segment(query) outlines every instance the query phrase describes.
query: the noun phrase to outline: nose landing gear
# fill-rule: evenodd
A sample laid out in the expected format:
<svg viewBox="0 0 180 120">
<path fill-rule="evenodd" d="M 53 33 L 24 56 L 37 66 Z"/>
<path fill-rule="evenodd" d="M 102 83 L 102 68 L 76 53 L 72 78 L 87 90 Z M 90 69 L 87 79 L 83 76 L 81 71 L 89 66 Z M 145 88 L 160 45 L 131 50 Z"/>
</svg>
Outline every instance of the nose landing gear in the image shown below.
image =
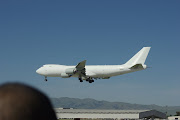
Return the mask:
<svg viewBox="0 0 180 120">
<path fill-rule="evenodd" d="M 45 81 L 47 81 L 47 76 L 45 76 Z"/>
</svg>

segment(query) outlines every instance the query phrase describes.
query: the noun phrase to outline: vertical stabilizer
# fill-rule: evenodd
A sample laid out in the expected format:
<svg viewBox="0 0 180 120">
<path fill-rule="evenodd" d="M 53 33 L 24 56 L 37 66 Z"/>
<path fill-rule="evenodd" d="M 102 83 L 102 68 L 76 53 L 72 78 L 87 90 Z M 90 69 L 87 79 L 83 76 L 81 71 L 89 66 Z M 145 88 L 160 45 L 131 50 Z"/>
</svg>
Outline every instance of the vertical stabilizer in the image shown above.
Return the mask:
<svg viewBox="0 0 180 120">
<path fill-rule="evenodd" d="M 125 63 L 127 65 L 134 66 L 132 65 L 140 64 L 144 65 L 146 59 L 148 54 L 151 47 L 143 47 L 140 51 L 133 56 L 130 60 Z"/>
</svg>

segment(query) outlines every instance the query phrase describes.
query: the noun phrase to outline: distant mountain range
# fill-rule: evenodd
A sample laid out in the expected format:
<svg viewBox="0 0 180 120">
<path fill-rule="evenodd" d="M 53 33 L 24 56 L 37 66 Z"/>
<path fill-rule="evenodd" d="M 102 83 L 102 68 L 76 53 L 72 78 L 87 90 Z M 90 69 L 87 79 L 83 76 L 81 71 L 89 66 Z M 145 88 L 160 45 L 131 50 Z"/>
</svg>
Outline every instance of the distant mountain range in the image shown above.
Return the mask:
<svg viewBox="0 0 180 120">
<path fill-rule="evenodd" d="M 180 106 L 165 106 L 151 105 L 147 105 L 133 104 L 121 102 L 116 102 L 100 101 L 88 98 L 84 99 L 73 98 L 63 97 L 61 98 L 51 98 L 52 103 L 55 108 L 66 108 L 83 109 L 106 109 L 123 110 L 152 110 L 152 109 L 160 111 L 166 113 L 167 111 L 168 115 L 175 115 L 176 113 L 176 111 L 180 111 Z"/>
</svg>

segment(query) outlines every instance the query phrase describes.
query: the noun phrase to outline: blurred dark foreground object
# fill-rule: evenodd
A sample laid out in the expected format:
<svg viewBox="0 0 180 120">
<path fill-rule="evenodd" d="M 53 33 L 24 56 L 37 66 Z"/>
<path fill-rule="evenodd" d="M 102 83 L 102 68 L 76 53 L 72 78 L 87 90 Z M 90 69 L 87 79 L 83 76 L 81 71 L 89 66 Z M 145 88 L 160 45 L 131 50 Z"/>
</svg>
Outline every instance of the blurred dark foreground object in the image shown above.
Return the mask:
<svg viewBox="0 0 180 120">
<path fill-rule="evenodd" d="M 50 101 L 49 100 L 45 95 L 38 90 L 29 86 L 19 83 L 5 83 L 7 84 L 0 85 L 0 120 L 57 120 L 56 116 Z"/>
</svg>

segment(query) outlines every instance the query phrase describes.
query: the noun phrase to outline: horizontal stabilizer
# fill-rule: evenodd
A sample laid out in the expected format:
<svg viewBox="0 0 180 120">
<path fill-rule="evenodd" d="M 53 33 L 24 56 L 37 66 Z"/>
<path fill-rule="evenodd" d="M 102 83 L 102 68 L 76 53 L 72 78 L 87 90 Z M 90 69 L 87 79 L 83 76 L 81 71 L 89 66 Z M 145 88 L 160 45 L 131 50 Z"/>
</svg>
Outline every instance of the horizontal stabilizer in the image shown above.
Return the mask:
<svg viewBox="0 0 180 120">
<path fill-rule="evenodd" d="M 142 64 L 137 64 L 133 66 L 129 69 L 143 69 L 143 68 Z"/>
</svg>

